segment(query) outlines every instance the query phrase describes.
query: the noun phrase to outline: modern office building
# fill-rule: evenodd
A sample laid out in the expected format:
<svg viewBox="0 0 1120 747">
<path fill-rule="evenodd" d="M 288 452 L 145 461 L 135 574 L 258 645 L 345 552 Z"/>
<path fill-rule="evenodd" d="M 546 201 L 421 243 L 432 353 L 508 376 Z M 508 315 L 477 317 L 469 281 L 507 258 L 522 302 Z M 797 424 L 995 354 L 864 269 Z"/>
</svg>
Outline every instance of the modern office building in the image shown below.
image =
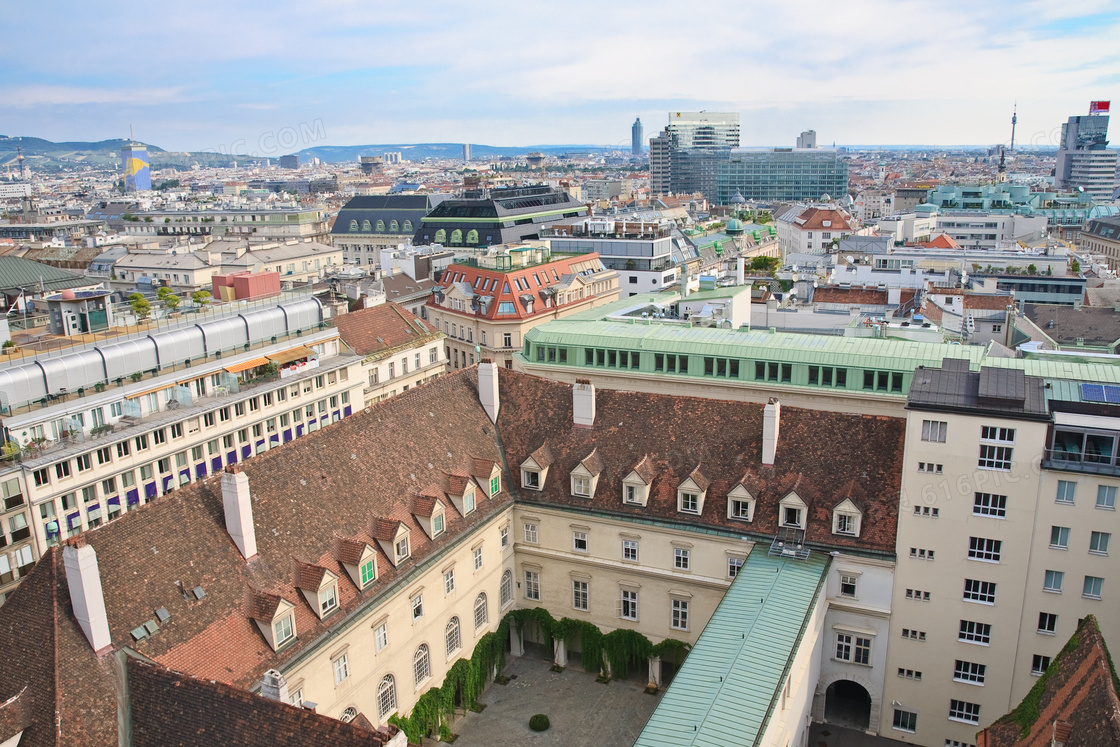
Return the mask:
<svg viewBox="0 0 1120 747">
<path fill-rule="evenodd" d="M 656 144 L 651 139 L 651 190 L 657 195 L 701 193 L 711 201 L 716 196 L 716 174 L 730 152 L 739 145 L 739 113 L 699 112 L 670 112 L 668 124 L 660 137 L 666 139 Z M 657 151 L 657 167 L 660 172 L 667 171 L 668 179 L 653 177 L 655 147 Z"/>
<path fill-rule="evenodd" d="M 148 150 L 146 146 L 138 143 L 128 143 L 121 148 L 122 174 L 125 193 L 131 193 L 151 190 L 151 181 Z"/>
<path fill-rule="evenodd" d="M 298 154 L 293 154 L 289 155 L 280 156 L 279 163 L 280 168 L 287 169 L 298 169 L 300 165 L 300 160 Z"/>
<path fill-rule="evenodd" d="M 471 144 L 468 143 L 463 145 L 463 160 L 466 162 L 470 162 L 472 159 L 472 149 Z"/>
<path fill-rule="evenodd" d="M 1106 259 L 1108 268 L 1115 271 L 1120 271 L 1120 216 L 1097 218 L 1089 221 L 1080 234 L 1079 248 L 1083 251 L 1102 256 Z"/>
<path fill-rule="evenodd" d="M 644 151 L 644 129 L 639 118 L 636 119 L 631 129 L 632 134 L 631 143 L 631 147 L 632 155 L 637 156 L 643 155 Z"/>
<path fill-rule="evenodd" d="M 410 245 L 422 219 L 450 195 L 444 194 L 407 195 L 390 195 L 364 196 L 354 197 L 342 207 L 331 231 L 331 242 L 342 250 L 342 261 L 347 264 L 374 266 L 379 265 L 381 250 L 394 249 L 402 245 Z"/>
<path fill-rule="evenodd" d="M 817 134 L 815 130 L 808 130 L 801 133 L 798 137 L 796 142 L 796 146 L 798 149 L 811 148 L 817 147 Z"/>
<path fill-rule="evenodd" d="M 1089 115 L 1073 116 L 1063 125 L 1055 169 L 1055 187 L 1065 190 L 1083 190 L 1097 200 L 1102 202 L 1111 200 L 1117 185 L 1117 151 L 1107 149 L 1108 142 L 1107 138 L 1109 101 L 1096 101 L 1091 103 Z"/>
<path fill-rule="evenodd" d="M 450 247 L 482 247 L 500 244 L 511 244 L 537 238 L 542 227 L 559 222 L 568 222 L 585 217 L 588 213 L 587 206 L 571 197 L 566 191 L 543 185 L 534 186 L 468 190 L 462 196 L 440 201 L 422 219 L 412 240 L 416 245 L 437 244 Z"/>
<path fill-rule="evenodd" d="M 225 238 L 241 238 L 253 241 L 282 241 L 292 239 L 310 239 L 316 241 L 328 241 L 330 232 L 323 210 L 312 208 L 267 208 L 245 209 L 217 209 L 133 210 L 131 219 L 122 221 L 120 232 L 132 236 L 183 236 Z"/>
<path fill-rule="evenodd" d="M 619 221 L 601 218 L 585 220 L 582 224 L 562 225 L 548 228 L 541 236 L 547 239 L 553 252 L 573 254 L 596 253 L 605 267 L 618 273 L 619 297 L 625 297 L 662 290 L 678 280 L 679 272 L 673 253 L 675 239 L 671 222 Z"/>
<path fill-rule="evenodd" d="M 435 292 L 427 302 L 428 320 L 446 335 L 446 359 L 453 369 L 472 366 L 482 357 L 489 358 L 506 367 L 512 367 L 512 355 L 521 348 L 525 334 L 539 323 L 614 301 L 618 298 L 618 273 L 605 267 L 596 253 L 552 256 L 544 247 L 517 247 L 496 256 L 471 258 L 452 265 L 443 272 Z"/>
<path fill-rule="evenodd" d="M 669 195 L 671 191 L 671 146 L 672 140 L 668 132 L 663 132 L 649 140 L 650 155 L 650 172 L 651 194 L 659 196 Z"/>
<path fill-rule="evenodd" d="M 826 195 L 838 198 L 848 193 L 848 164 L 835 150 L 817 148 L 795 149 L 791 148 L 751 149 L 742 148 L 732 151 L 729 157 L 718 168 L 716 202 L 727 205 L 738 191 L 747 200 L 767 202 L 806 202 L 819 201 Z"/>
</svg>

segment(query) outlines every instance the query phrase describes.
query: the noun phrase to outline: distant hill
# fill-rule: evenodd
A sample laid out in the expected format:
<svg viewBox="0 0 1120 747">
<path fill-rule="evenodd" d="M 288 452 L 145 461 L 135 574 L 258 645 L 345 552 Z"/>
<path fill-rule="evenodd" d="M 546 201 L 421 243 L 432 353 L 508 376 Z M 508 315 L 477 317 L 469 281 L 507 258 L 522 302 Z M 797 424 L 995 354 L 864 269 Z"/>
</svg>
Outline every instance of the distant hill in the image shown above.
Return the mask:
<svg viewBox="0 0 1120 747">
<path fill-rule="evenodd" d="M 431 143 L 403 144 L 397 143 L 348 146 L 321 146 L 308 148 L 298 152 L 302 163 L 315 156 L 325 163 L 355 162 L 362 156 L 382 156 L 387 152 L 401 152 L 404 158 L 411 161 L 418 161 L 427 158 L 461 158 L 463 143 Z M 540 152 L 548 155 L 557 156 L 572 153 L 606 152 L 617 148 L 594 145 L 551 145 L 508 147 L 472 144 L 472 157 L 477 158 L 500 156 L 522 156 L 530 152 Z"/>
<path fill-rule="evenodd" d="M 117 139 L 94 142 L 56 142 L 34 137 L 13 137 L 0 135 L 0 168 L 15 164 L 17 156 L 17 147 L 21 149 L 28 167 L 34 172 L 53 172 L 82 165 L 100 168 L 117 169 L 120 163 L 120 148 L 130 141 Z M 261 163 L 266 159 L 217 153 L 199 152 L 183 153 L 166 151 L 156 145 L 145 144 L 149 152 L 149 158 L 153 168 L 176 168 L 186 170 L 196 163 L 204 167 L 231 167 L 235 161 L 239 164 L 250 164 Z"/>
</svg>

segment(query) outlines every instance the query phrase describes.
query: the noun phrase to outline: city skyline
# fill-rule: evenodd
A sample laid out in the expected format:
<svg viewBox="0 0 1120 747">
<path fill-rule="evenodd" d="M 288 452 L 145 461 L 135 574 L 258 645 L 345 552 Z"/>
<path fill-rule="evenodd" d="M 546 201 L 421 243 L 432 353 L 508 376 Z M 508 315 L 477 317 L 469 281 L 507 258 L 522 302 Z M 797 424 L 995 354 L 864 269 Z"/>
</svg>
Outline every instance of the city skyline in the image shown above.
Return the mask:
<svg viewBox="0 0 1120 747">
<path fill-rule="evenodd" d="M 510 146 L 577 143 L 630 147 L 630 124 L 640 116 L 648 139 L 661 130 L 671 110 L 740 112 L 743 146 L 792 145 L 801 130 L 816 129 L 820 144 L 884 144 L 975 145 L 1010 141 L 1012 107 L 1018 102 L 1018 144 L 1056 147 L 1062 123 L 1072 114 L 1086 114 L 1090 99 L 1120 99 L 1120 55 L 1107 43 L 1120 32 L 1120 12 L 1108 2 L 1081 3 L 1075 10 L 1042 3 L 926 4 L 865 0 L 840 12 L 827 5 L 793 17 L 775 7 L 720 5 L 701 17 L 668 5 L 644 5 L 641 17 L 622 12 L 587 24 L 600 7 L 576 2 L 565 11 L 500 2 L 438 8 L 441 24 L 400 2 L 369 8 L 342 0 L 309 13 L 305 4 L 245 4 L 237 10 L 207 2 L 168 11 L 118 3 L 106 7 L 78 5 L 49 15 L 26 5 L 10 9 L 10 35 L 0 57 L 8 74 L 0 84 L 0 133 L 62 141 L 124 138 L 132 124 L 137 139 L 170 150 L 242 152 L 276 156 L 314 146 L 404 142 L 468 142 Z M 528 39 L 554 51 L 547 55 L 521 51 Z M 124 54 L 119 29 L 134 29 Z M 44 38 L 59 42 L 43 55 Z"/>
</svg>

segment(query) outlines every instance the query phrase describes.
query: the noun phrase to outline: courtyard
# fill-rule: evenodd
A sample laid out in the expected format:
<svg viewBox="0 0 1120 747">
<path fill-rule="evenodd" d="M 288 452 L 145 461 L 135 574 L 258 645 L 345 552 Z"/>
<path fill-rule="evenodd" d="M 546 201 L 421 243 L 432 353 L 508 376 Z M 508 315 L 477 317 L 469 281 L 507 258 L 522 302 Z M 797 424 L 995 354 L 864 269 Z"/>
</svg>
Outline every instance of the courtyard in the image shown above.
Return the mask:
<svg viewBox="0 0 1120 747">
<path fill-rule="evenodd" d="M 479 700 L 487 707 L 480 713 L 469 712 L 454 724 L 453 731 L 459 736 L 455 743 L 457 747 L 515 747 L 521 745 L 596 745 L 628 747 L 633 744 L 660 700 L 661 692 L 651 695 L 644 693 L 644 678 L 613 680 L 606 685 L 595 682 L 595 676 L 571 667 L 559 673 L 550 671 L 548 662 L 527 655 L 509 662 L 503 673 L 511 679 L 507 685 L 492 684 Z M 545 732 L 532 732 L 528 726 L 529 717 L 538 713 L 547 714 L 552 726 Z M 437 744 L 426 739 L 425 744 Z"/>
</svg>

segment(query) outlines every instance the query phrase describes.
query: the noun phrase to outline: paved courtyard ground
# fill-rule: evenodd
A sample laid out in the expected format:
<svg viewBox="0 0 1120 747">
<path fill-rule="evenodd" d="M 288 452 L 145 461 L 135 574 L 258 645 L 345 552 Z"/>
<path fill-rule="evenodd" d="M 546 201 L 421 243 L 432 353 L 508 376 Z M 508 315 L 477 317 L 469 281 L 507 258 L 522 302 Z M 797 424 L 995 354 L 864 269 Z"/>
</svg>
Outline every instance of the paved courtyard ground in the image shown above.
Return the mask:
<svg viewBox="0 0 1120 747">
<path fill-rule="evenodd" d="M 570 668 L 560 673 L 550 672 L 548 662 L 526 657 L 511 660 L 503 674 L 512 678 L 508 685 L 492 684 L 479 700 L 487 706 L 482 713 L 469 713 L 454 725 L 453 731 L 459 735 L 454 747 L 518 747 L 522 745 L 575 747 L 582 745 L 595 745 L 605 747 L 631 747 L 659 702 L 662 693 L 651 695 L 643 693 L 644 682 L 615 680 L 606 685 L 595 682 L 595 676 Z M 528 728 L 529 717 L 542 712 L 550 717 L 551 729 L 538 733 Z"/>
<path fill-rule="evenodd" d="M 825 723 L 813 723 L 810 732 L 809 747 L 899 747 L 900 742 L 883 738 L 860 731 Z"/>
</svg>

